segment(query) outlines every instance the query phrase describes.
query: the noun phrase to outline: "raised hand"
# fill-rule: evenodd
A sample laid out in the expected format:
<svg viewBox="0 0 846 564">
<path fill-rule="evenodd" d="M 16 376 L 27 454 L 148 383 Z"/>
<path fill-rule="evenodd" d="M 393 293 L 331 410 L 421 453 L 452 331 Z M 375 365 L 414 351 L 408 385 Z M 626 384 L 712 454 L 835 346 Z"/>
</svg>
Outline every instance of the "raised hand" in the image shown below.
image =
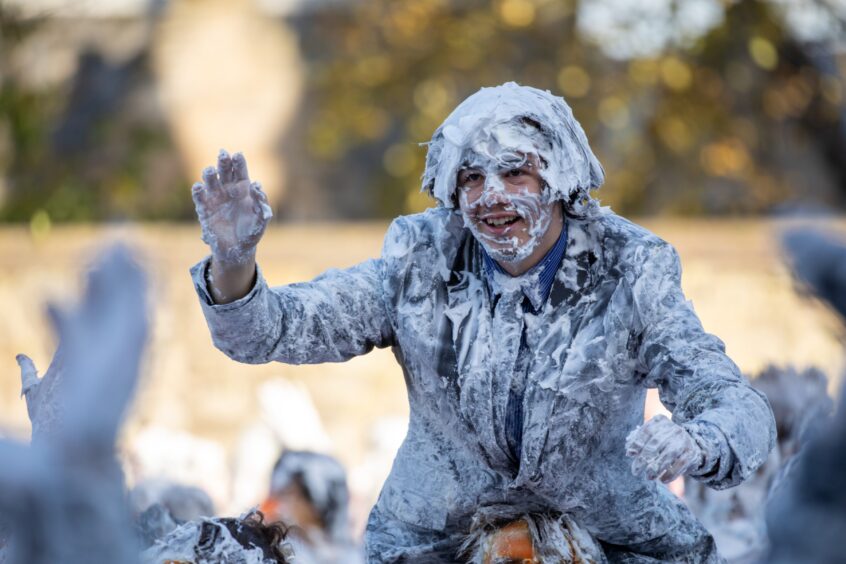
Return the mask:
<svg viewBox="0 0 846 564">
<path fill-rule="evenodd" d="M 700 467 L 704 460 L 704 455 L 698 444 L 685 428 L 673 422 L 664 415 L 657 415 L 630 433 L 626 441 L 626 454 L 632 458 L 632 473 L 637 476 L 643 476 L 650 480 L 659 479 L 666 484 L 676 478 Z"/>
<path fill-rule="evenodd" d="M 250 181 L 245 158 L 240 152 L 232 156 L 224 150 L 220 150 L 217 167 L 207 167 L 202 174 L 203 181 L 193 185 L 192 194 L 202 231 L 203 240 L 210 246 L 214 262 L 225 265 L 240 265 L 253 262 L 255 255 L 255 249 L 272 215 L 271 209 L 259 183 Z"/>
</svg>

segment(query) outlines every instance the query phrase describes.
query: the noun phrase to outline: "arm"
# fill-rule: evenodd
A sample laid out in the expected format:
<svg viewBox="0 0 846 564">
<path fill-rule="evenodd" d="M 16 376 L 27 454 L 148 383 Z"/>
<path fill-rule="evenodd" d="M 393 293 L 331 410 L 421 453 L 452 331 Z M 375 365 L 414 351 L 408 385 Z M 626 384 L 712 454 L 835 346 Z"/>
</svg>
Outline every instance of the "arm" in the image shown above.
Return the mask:
<svg viewBox="0 0 846 564">
<path fill-rule="evenodd" d="M 671 440 L 668 424 L 683 428 L 686 433 L 678 434 L 672 449 L 687 452 L 688 464 L 681 465 L 686 472 L 710 486 L 720 489 L 737 485 L 764 463 L 775 442 L 775 425 L 771 409 L 765 397 L 750 386 L 734 363 L 726 356 L 723 343 L 716 337 L 705 332 L 680 287 L 681 270 L 677 254 L 671 246 L 662 244 L 652 248 L 642 262 L 643 270 L 633 286 L 636 305 L 642 328 L 638 360 L 647 387 L 658 387 L 662 402 L 673 413 L 673 422 L 652 420 L 634 432 L 630 442 L 645 445 Z M 685 435 L 693 441 L 683 445 Z"/>
<path fill-rule="evenodd" d="M 263 363 L 275 360 L 295 364 L 343 361 L 371 350 L 374 346 L 383 347 L 393 343 L 393 330 L 383 295 L 382 274 L 383 260 L 370 260 L 345 270 L 330 270 L 312 281 L 274 288 L 269 288 L 258 268 L 255 284 L 244 297 L 227 304 L 215 304 L 205 282 L 205 273 L 211 259 L 205 259 L 190 270 L 215 346 L 233 359 L 247 363 Z"/>
<path fill-rule="evenodd" d="M 383 296 L 382 261 L 369 261 L 347 270 L 332 270 L 311 282 L 274 289 L 269 289 L 255 262 L 256 247 L 272 214 L 264 194 L 258 184 L 250 181 L 245 160 L 242 154 L 232 156 L 221 150 L 216 168 L 210 166 L 203 171 L 203 181 L 193 185 L 192 194 L 205 241 L 213 254 L 190 270 L 215 345 L 233 359 L 249 363 L 262 363 L 274 360 L 297 364 L 345 360 L 368 351 L 374 346 L 385 346 L 391 342 L 393 334 Z"/>
</svg>

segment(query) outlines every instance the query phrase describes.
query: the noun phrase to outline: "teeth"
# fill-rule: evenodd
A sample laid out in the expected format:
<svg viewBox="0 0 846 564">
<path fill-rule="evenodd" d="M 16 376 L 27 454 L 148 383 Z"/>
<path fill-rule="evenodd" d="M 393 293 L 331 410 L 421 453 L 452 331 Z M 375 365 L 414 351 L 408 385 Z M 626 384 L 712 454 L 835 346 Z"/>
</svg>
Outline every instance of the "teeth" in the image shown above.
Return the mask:
<svg viewBox="0 0 846 564">
<path fill-rule="evenodd" d="M 484 221 L 488 224 L 494 226 L 501 226 L 511 222 L 516 218 L 512 217 L 504 217 L 506 218 L 487 219 Z"/>
</svg>

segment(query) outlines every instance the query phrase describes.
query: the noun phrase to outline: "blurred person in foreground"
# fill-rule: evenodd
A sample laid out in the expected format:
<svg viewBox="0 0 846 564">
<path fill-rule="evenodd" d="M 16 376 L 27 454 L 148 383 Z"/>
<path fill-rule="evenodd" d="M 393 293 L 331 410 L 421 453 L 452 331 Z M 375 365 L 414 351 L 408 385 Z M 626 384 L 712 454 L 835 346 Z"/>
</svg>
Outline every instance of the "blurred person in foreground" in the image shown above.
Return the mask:
<svg viewBox="0 0 846 564">
<path fill-rule="evenodd" d="M 201 488 L 176 483 L 166 479 L 156 478 L 148 478 L 135 485 L 129 492 L 127 497 L 133 516 L 137 535 L 143 548 L 146 548 L 185 522 L 215 515 L 214 505 L 209 495 Z"/>
<path fill-rule="evenodd" d="M 220 153 L 217 168 L 208 167 L 192 193 L 211 256 L 192 268 L 192 275 L 215 345 L 238 362 L 341 362 L 379 347 L 391 346 L 405 374 L 410 404 L 410 427 L 367 525 L 365 544 L 369 562 L 454 561 L 480 512 L 488 522 L 509 523 L 527 514 L 560 520 L 563 515 L 599 541 L 609 562 L 720 562 L 712 536 L 662 483 L 689 474 L 716 489 L 739 484 L 764 462 L 775 441 L 773 415 L 765 398 L 749 386 L 716 337 L 706 333 L 680 288 L 680 264 L 675 250 L 666 242 L 599 205 L 589 194 L 604 182 L 604 173 L 567 103 L 547 92 L 510 83 L 480 90 L 458 106 L 435 133 L 429 145 L 422 185 L 438 205 L 420 214 L 396 218 L 387 231 L 381 257 L 344 270 L 330 270 L 312 281 L 270 289 L 255 262 L 255 250 L 271 214 L 261 187 L 249 180 L 244 156 Z M 645 392 L 655 386 L 674 418 L 658 416 L 642 424 Z"/>
<path fill-rule="evenodd" d="M 752 386 L 766 396 L 773 410 L 777 429 L 777 443 L 766 462 L 748 479 L 738 487 L 720 491 L 714 490 L 688 476 L 684 481 L 684 498 L 687 505 L 713 536 L 721 555 L 733 564 L 750 564 L 759 562 L 768 549 L 769 543 L 765 518 L 765 510 L 769 497 L 779 488 L 795 463 L 797 455 L 819 428 L 828 425 L 834 402 L 827 392 L 828 378 L 818 369 L 813 367 L 802 370 L 787 366 L 782 367 L 770 365 L 752 379 Z"/>
<path fill-rule="evenodd" d="M 835 413 L 822 423 L 805 430 L 802 448 L 783 471 L 780 482 L 774 485 L 767 507 L 767 525 L 771 546 L 765 562 L 772 564 L 830 564 L 846 562 L 843 546 L 843 536 L 846 529 L 846 411 L 843 407 L 846 400 L 846 386 L 841 386 Z M 826 302 L 839 314 L 841 321 L 846 322 L 846 243 L 830 234 L 807 229 L 794 229 L 784 235 L 782 245 L 790 261 L 794 277 L 816 296 Z"/>
<path fill-rule="evenodd" d="M 331 456 L 313 452 L 289 450 L 283 453 L 275 464 L 271 477 L 270 494 L 260 507 L 261 511 L 269 520 L 286 522 L 290 526 L 289 535 L 298 540 L 297 551 L 297 561 L 306 564 L 358 564 L 363 562 L 363 556 L 359 548 L 354 545 L 351 536 L 349 518 L 349 493 L 345 471 L 339 462 Z"/>
</svg>

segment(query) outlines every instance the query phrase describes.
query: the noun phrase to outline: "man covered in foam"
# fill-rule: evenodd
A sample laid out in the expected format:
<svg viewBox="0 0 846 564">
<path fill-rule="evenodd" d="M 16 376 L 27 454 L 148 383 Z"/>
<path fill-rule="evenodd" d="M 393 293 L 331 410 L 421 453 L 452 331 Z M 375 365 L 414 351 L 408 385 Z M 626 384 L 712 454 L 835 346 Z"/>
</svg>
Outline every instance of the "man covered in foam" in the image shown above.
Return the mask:
<svg viewBox="0 0 846 564">
<path fill-rule="evenodd" d="M 511 83 L 478 91 L 455 109 L 429 142 L 423 185 L 438 205 L 421 214 L 397 218 L 388 230 L 381 257 L 344 270 L 331 270 L 312 281 L 270 289 L 255 264 L 255 248 L 269 216 L 260 189 L 252 188 L 242 157 L 222 153 L 217 170 L 208 168 L 193 194 L 207 241 L 225 240 L 233 225 L 252 225 L 235 251 L 212 248 L 212 255 L 191 270 L 215 344 L 232 358 L 244 362 L 310 363 L 346 360 L 377 347 L 392 347 L 406 377 L 410 409 L 409 429 L 368 523 L 365 541 L 369 562 L 454 561 L 479 515 L 494 523 L 509 523 L 528 515 L 568 520 L 594 537 L 610 562 L 720 562 L 712 537 L 662 483 L 684 474 L 720 489 L 740 483 L 765 461 L 775 439 L 773 416 L 766 399 L 747 384 L 717 338 L 706 333 L 680 288 L 680 265 L 674 249 L 656 236 L 605 209 L 589 195 L 604 182 L 604 173 L 565 101 L 547 92 Z M 642 425 L 645 390 L 656 386 L 673 418 L 657 417 Z"/>
</svg>

